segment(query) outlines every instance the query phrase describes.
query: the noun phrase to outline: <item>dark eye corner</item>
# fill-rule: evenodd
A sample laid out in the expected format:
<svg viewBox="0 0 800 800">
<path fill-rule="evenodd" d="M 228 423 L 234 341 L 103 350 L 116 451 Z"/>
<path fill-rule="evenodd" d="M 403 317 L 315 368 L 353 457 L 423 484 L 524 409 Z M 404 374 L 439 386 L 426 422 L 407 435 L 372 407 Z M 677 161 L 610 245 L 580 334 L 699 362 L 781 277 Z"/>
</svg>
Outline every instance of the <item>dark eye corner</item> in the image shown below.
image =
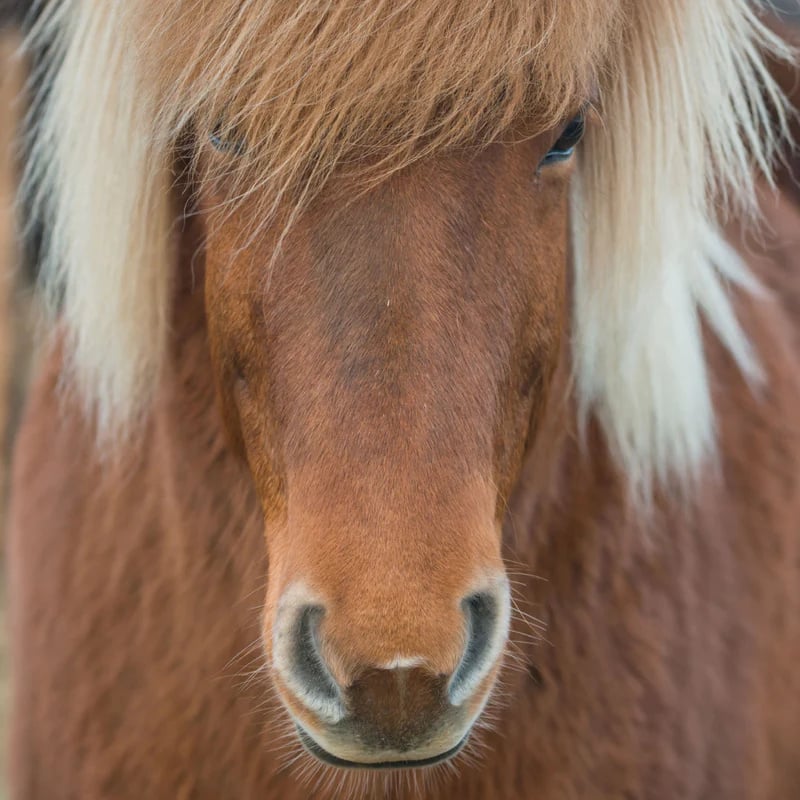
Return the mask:
<svg viewBox="0 0 800 800">
<path fill-rule="evenodd" d="M 243 155 L 246 151 L 247 147 L 246 140 L 235 131 L 237 130 L 226 129 L 220 121 L 214 128 L 209 135 L 209 140 L 212 146 L 221 153 L 239 156 Z"/>
<path fill-rule="evenodd" d="M 540 168 L 569 160 L 584 135 L 586 126 L 586 109 L 583 109 L 568 123 L 557 140 L 539 164 Z"/>
</svg>

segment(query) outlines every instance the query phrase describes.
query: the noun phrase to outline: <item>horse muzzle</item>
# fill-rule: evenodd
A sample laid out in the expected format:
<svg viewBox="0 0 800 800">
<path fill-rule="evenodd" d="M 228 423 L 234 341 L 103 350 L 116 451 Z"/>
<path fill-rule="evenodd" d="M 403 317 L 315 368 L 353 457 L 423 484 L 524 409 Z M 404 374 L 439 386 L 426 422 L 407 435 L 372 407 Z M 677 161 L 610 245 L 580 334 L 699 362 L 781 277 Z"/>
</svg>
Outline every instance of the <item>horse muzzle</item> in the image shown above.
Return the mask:
<svg viewBox="0 0 800 800">
<path fill-rule="evenodd" d="M 395 658 L 381 664 L 359 664 L 343 672 L 325 639 L 325 622 L 328 611 L 320 602 L 308 602 L 307 592 L 294 588 L 277 611 L 273 632 L 274 679 L 280 695 L 295 724 L 301 742 L 308 752 L 327 764 L 344 768 L 391 769 L 427 767 L 455 756 L 467 742 L 472 726 L 490 696 L 507 638 L 510 614 L 510 593 L 507 579 L 502 575 L 481 590 L 469 594 L 456 603 L 460 625 L 453 635 L 461 642 L 460 655 L 454 670 L 435 669 L 434 653 Z"/>
</svg>

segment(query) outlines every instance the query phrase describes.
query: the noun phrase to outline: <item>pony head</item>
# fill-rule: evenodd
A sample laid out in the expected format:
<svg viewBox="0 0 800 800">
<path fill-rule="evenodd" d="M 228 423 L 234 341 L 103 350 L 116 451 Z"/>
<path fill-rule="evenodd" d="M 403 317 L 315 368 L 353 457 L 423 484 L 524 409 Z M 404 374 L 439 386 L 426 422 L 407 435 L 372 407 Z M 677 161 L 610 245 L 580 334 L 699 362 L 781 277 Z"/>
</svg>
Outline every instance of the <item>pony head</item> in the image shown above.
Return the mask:
<svg viewBox="0 0 800 800">
<path fill-rule="evenodd" d="M 689 480 L 713 453 L 713 416 L 702 346 L 701 319 L 720 338 L 749 378 L 758 380 L 758 363 L 734 317 L 726 287 L 749 284 L 747 273 L 720 235 L 720 216 L 754 211 L 753 165 L 767 172 L 775 144 L 771 114 L 784 105 L 763 64 L 764 52 L 782 50 L 745 0 L 543 0 L 332 3 L 225 0 L 199 6 L 186 0 L 137 0 L 127 3 L 62 0 L 51 5 L 34 34 L 51 46 L 52 63 L 29 171 L 29 190 L 52 217 L 44 271 L 60 302 L 71 378 L 97 423 L 100 447 L 112 448 L 141 423 L 164 371 L 178 258 L 174 166 L 184 162 L 205 232 L 203 277 L 209 342 L 222 415 L 235 449 L 248 465 L 263 508 L 270 566 L 263 639 L 278 691 L 308 749 L 334 765 L 420 765 L 448 757 L 461 747 L 493 690 L 508 635 L 511 599 L 500 547 L 504 512 L 526 456 L 540 440 L 546 410 L 574 394 L 578 426 L 593 416 L 636 497 L 645 496 L 656 481 Z"/>
</svg>

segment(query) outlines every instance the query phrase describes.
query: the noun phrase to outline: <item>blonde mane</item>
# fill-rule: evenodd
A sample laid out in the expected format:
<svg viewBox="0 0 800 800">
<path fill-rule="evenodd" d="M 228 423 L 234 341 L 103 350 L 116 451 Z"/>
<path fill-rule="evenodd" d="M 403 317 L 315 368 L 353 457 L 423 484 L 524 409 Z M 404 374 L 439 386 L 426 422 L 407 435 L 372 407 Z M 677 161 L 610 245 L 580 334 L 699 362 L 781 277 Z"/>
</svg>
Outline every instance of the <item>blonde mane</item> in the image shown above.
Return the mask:
<svg viewBox="0 0 800 800">
<path fill-rule="evenodd" d="M 378 0 L 372 2 L 236 0 L 199 4 L 184 0 L 132 0 L 128 3 L 54 0 L 30 38 L 35 46 L 47 41 L 54 55 L 27 180 L 28 190 L 52 219 L 44 265 L 47 283 L 58 296 L 68 338 L 70 371 L 104 437 L 122 435 L 145 413 L 159 375 L 168 333 L 169 286 L 173 268 L 171 173 L 177 143 L 189 132 L 244 139 L 248 146 L 240 160 L 218 162 L 239 197 L 257 192 L 265 225 L 287 204 L 295 213 L 322 190 L 332 174 L 348 172 L 368 186 L 410 163 L 452 147 L 475 146 L 497 139 L 523 116 L 548 129 L 589 96 L 597 96 L 603 123 L 587 135 L 574 192 L 575 290 L 574 363 L 582 414 L 596 412 L 622 465 L 638 486 L 673 473 L 692 474 L 713 447 L 713 419 L 699 321 L 704 316 L 751 380 L 759 377 L 758 363 L 733 315 L 726 284 L 751 285 L 746 271 L 719 233 L 720 212 L 755 213 L 753 166 L 768 174 L 776 143 L 770 115 L 785 105 L 764 66 L 765 53 L 788 55 L 745 0 Z"/>
</svg>

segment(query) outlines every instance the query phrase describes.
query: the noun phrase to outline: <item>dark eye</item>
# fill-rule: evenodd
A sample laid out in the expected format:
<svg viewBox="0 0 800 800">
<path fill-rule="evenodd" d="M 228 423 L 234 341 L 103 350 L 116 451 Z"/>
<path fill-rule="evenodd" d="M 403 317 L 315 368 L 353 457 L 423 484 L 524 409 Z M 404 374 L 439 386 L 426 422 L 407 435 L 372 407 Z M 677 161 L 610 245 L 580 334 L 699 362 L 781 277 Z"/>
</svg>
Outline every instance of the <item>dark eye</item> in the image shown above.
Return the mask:
<svg viewBox="0 0 800 800">
<path fill-rule="evenodd" d="M 214 129 L 209 136 L 210 142 L 214 148 L 223 153 L 239 156 L 245 152 L 246 148 L 246 142 L 244 138 L 238 135 L 235 130 L 225 130 L 220 122 Z"/>
<path fill-rule="evenodd" d="M 585 117 L 582 111 L 568 124 L 558 139 L 540 163 L 540 167 L 568 160 L 573 155 L 575 148 L 582 138 L 585 131 Z"/>
</svg>

